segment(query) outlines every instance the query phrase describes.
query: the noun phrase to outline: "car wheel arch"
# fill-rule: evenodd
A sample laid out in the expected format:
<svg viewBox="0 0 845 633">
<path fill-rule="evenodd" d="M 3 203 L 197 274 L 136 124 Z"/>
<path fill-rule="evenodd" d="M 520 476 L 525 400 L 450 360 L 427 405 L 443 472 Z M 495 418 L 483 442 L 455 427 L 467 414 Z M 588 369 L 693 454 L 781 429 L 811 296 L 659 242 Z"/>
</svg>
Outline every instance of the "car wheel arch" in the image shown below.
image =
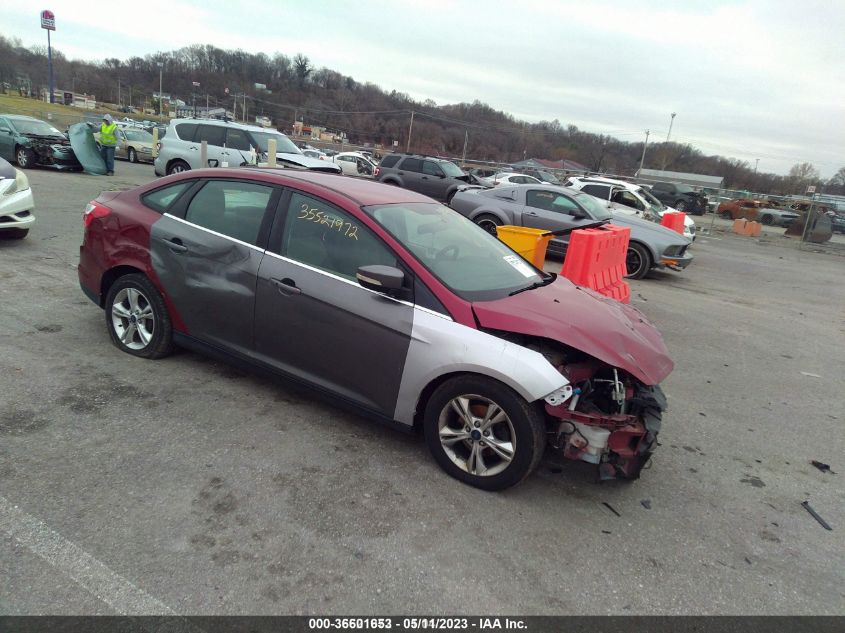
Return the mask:
<svg viewBox="0 0 845 633">
<path fill-rule="evenodd" d="M 503 381 L 497 376 L 477 371 L 473 371 L 459 370 L 445 373 L 437 376 L 431 380 L 421 391 L 417 401 L 414 413 L 412 427 L 415 432 L 422 433 L 423 429 L 423 423 L 427 406 L 430 399 L 434 393 L 441 385 L 450 380 L 459 377 L 476 377 L 494 381 L 522 397 L 524 396 L 510 385 Z"/>
<path fill-rule="evenodd" d="M 101 278 L 100 289 L 100 307 L 105 308 L 105 299 L 112 285 L 121 277 L 131 274 L 141 274 L 147 276 L 145 272 L 139 268 L 129 265 L 118 265 L 106 271 Z"/>
</svg>

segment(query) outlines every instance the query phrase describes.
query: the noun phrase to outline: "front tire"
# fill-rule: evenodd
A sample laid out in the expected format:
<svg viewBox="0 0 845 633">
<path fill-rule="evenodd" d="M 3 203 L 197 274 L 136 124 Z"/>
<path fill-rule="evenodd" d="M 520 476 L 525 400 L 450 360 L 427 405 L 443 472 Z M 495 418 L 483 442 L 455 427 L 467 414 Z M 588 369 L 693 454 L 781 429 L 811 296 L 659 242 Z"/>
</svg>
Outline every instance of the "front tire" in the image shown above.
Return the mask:
<svg viewBox="0 0 845 633">
<path fill-rule="evenodd" d="M 23 169 L 31 168 L 34 163 L 34 154 L 32 150 L 24 147 L 17 147 L 15 156 L 17 165 Z"/>
<path fill-rule="evenodd" d="M 129 148 L 128 153 L 128 158 L 129 162 L 133 163 L 137 163 L 138 161 L 137 154 L 134 148 Z"/>
<path fill-rule="evenodd" d="M 149 279 L 141 274 L 130 274 L 119 278 L 109 289 L 105 305 L 105 313 L 107 328 L 113 343 L 124 352 L 147 359 L 156 359 L 166 357 L 172 350 L 172 325 L 166 305 L 161 295 Z"/>
<path fill-rule="evenodd" d="M 645 276 L 652 266 L 651 256 L 648 250 L 642 245 L 638 243 L 629 243 L 628 249 L 626 255 L 626 267 L 627 271 L 626 278 L 633 279 L 641 279 Z"/>
<path fill-rule="evenodd" d="M 483 214 L 474 219 L 474 222 L 479 226 L 492 235 L 497 236 L 497 228 L 502 225 L 501 221 L 497 217 L 490 214 Z"/>
<path fill-rule="evenodd" d="M 685 212 L 687 207 L 687 202 L 684 200 L 679 200 L 675 202 L 674 207 L 678 212 Z"/>
<path fill-rule="evenodd" d="M 534 470 L 543 454 L 546 441 L 544 422 L 540 411 L 503 384 L 484 376 L 460 376 L 448 380 L 435 390 L 425 408 L 424 429 L 426 442 L 434 458 L 447 474 L 474 487 L 490 491 L 501 490 L 520 483 Z"/>
</svg>

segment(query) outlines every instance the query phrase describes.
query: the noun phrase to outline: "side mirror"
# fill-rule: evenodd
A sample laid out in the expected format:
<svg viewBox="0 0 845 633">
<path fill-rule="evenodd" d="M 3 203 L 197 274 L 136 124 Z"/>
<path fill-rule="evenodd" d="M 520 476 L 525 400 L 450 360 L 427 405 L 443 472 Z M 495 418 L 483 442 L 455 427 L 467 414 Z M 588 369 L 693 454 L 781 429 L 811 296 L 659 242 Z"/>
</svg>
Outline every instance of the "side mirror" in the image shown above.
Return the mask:
<svg viewBox="0 0 845 633">
<path fill-rule="evenodd" d="M 584 219 L 588 217 L 586 213 L 579 209 L 573 209 L 572 214 L 574 218 L 579 220 Z"/>
<path fill-rule="evenodd" d="M 378 292 L 390 294 L 402 289 L 404 281 L 404 273 L 397 268 L 391 266 L 381 265 L 370 265 L 359 267 L 356 273 L 357 282 L 363 287 Z"/>
</svg>

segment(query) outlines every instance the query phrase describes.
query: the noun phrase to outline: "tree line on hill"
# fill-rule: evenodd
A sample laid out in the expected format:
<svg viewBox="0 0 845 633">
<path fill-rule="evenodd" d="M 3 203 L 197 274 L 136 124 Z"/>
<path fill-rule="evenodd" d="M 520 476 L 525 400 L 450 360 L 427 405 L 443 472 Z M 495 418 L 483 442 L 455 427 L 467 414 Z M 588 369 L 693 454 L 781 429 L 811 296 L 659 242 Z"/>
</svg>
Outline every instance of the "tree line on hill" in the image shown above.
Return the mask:
<svg viewBox="0 0 845 633">
<path fill-rule="evenodd" d="M 409 131 L 411 111 L 415 112 L 410 147 L 417 152 L 461 157 L 466 141 L 466 157 L 481 161 L 514 162 L 524 158 L 567 159 L 581 163 L 592 171 L 631 176 L 639 166 L 644 142 L 631 142 L 562 125 L 558 120 L 528 123 L 478 101 L 440 106 L 430 100 L 419 102 L 396 90 L 387 91 L 369 81 L 363 83 L 328 68 L 318 68 L 302 53 L 292 56 L 221 49 L 210 45 L 191 45 L 177 50 L 124 59 L 109 58 L 99 62 L 71 60 L 54 48 L 53 59 L 56 88 L 95 95 L 99 101 L 128 103 L 158 107 L 152 95 L 158 91 L 160 68 L 164 94 L 172 94 L 189 103 L 220 105 L 242 114 L 245 101 L 248 116 L 268 115 L 280 129 L 291 129 L 294 119 L 346 133 L 352 143 L 375 143 L 405 149 Z M 809 163 L 795 164 L 786 176 L 758 172 L 746 161 L 705 153 L 689 144 L 659 142 L 648 144 L 645 167 L 722 176 L 726 188 L 778 194 L 802 194 L 809 184 L 819 184 L 819 172 Z M 35 95 L 48 86 L 46 46 L 24 47 L 18 39 L 0 36 L 0 83 L 14 88 L 27 79 Z M 845 166 L 825 184 L 826 193 L 845 193 Z"/>
</svg>

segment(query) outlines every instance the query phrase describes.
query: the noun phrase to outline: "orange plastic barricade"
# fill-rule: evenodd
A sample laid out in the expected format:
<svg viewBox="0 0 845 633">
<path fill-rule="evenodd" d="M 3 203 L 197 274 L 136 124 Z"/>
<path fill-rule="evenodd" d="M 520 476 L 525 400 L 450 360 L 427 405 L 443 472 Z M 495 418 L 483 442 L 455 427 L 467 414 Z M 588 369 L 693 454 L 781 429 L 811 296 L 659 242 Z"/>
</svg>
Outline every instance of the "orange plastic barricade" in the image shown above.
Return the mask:
<svg viewBox="0 0 845 633">
<path fill-rule="evenodd" d="M 747 229 L 747 235 L 754 237 L 760 237 L 762 230 L 762 224 L 756 221 L 748 222 Z"/>
<path fill-rule="evenodd" d="M 746 224 L 749 222 L 745 219 L 738 219 L 733 222 L 732 228 L 732 232 L 737 234 L 742 235 L 746 234 Z"/>
<path fill-rule="evenodd" d="M 630 287 L 624 279 L 627 272 L 626 265 L 626 257 L 630 235 L 630 228 L 607 224 L 600 228 L 577 230 L 571 233 L 561 274 L 578 285 L 590 288 L 604 295 L 615 299 L 623 303 L 630 303 Z"/>
<path fill-rule="evenodd" d="M 661 221 L 661 225 L 677 232 L 683 235 L 684 231 L 685 220 L 686 214 L 682 212 L 668 212 L 668 211 L 663 214 Z"/>
<path fill-rule="evenodd" d="M 535 267 L 542 270 L 544 265 L 548 243 L 554 236 L 547 230 L 522 227 L 511 225 L 498 226 L 496 234 L 499 239 L 525 259 L 532 262 Z"/>
</svg>

